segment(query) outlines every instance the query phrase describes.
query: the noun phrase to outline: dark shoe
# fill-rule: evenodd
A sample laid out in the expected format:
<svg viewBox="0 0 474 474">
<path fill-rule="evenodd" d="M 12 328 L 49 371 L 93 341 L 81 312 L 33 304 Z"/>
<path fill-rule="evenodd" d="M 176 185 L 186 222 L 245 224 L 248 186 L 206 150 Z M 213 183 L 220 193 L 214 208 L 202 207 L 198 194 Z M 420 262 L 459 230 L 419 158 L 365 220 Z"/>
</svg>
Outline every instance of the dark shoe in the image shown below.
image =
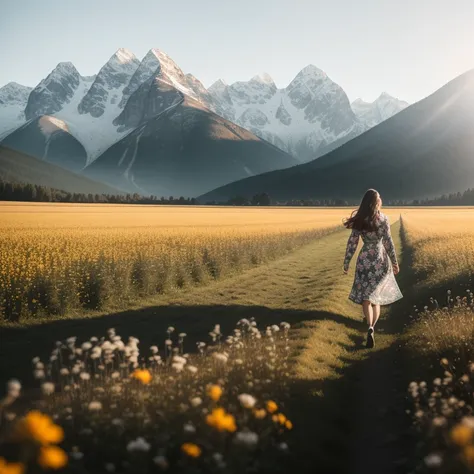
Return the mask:
<svg viewBox="0 0 474 474">
<path fill-rule="evenodd" d="M 367 338 L 366 347 L 372 349 L 370 348 L 374 348 L 375 344 L 374 332 L 373 328 L 369 328 L 367 335 Z"/>
</svg>

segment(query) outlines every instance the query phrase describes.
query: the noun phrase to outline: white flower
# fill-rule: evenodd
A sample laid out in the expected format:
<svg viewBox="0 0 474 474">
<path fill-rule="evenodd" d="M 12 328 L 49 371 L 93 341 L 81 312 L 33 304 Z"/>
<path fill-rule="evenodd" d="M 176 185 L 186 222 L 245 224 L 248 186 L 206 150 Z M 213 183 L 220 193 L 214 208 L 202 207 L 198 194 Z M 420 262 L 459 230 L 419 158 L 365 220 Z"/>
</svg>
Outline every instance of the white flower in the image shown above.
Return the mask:
<svg viewBox="0 0 474 474">
<path fill-rule="evenodd" d="M 176 355 L 175 355 L 172 360 L 173 362 L 184 365 L 187 363 L 187 359 L 183 357 Z"/>
<path fill-rule="evenodd" d="M 165 345 L 168 346 L 172 346 L 173 342 L 172 344 L 172 340 L 168 339 L 166 340 L 165 341 Z"/>
<path fill-rule="evenodd" d="M 122 386 L 120 385 L 115 385 L 111 387 L 111 391 L 116 394 L 121 393 L 122 389 Z"/>
<path fill-rule="evenodd" d="M 46 382 L 41 385 L 41 388 L 44 395 L 51 395 L 55 390 L 55 386 L 53 383 L 49 382 Z"/>
<path fill-rule="evenodd" d="M 35 368 L 38 370 L 44 370 L 44 364 L 41 362 L 37 362 Z"/>
<path fill-rule="evenodd" d="M 102 408 L 102 403 L 98 401 L 91 401 L 88 406 L 89 411 L 100 411 Z"/>
<path fill-rule="evenodd" d="M 250 409 L 254 407 L 256 403 L 256 398 L 251 395 L 243 393 L 238 396 L 238 398 L 242 406 L 242 407 Z"/>
<path fill-rule="evenodd" d="M 179 336 L 179 338 L 183 339 L 188 335 L 185 333 L 180 333 Z"/>
<path fill-rule="evenodd" d="M 34 377 L 37 379 L 41 379 L 45 378 L 45 374 L 44 370 L 35 370 L 34 373 Z"/>
<path fill-rule="evenodd" d="M 272 331 L 277 332 L 280 330 L 279 326 L 277 325 L 272 325 L 271 327 Z"/>
<path fill-rule="evenodd" d="M 427 456 L 424 459 L 425 464 L 429 467 L 437 467 L 441 466 L 442 462 L 442 458 L 439 454 L 433 453 L 432 453 Z"/>
<path fill-rule="evenodd" d="M 223 353 L 219 353 L 215 352 L 213 354 L 213 358 L 222 363 L 226 363 L 228 359 L 228 356 Z"/>
<path fill-rule="evenodd" d="M 285 322 L 281 322 L 280 325 L 283 328 L 281 329 L 287 330 L 291 328 L 289 327 L 291 327 L 289 323 Z"/>
<path fill-rule="evenodd" d="M 181 372 L 184 368 L 184 364 L 179 363 L 175 362 L 173 363 L 172 363 L 171 367 L 178 372 Z"/>
<path fill-rule="evenodd" d="M 72 345 L 74 345 L 77 339 L 77 337 L 70 337 L 66 339 L 67 344 Z"/>
<path fill-rule="evenodd" d="M 80 374 L 80 378 L 85 381 L 90 380 L 90 374 L 86 372 L 81 372 Z"/>
<path fill-rule="evenodd" d="M 32 363 L 36 365 L 36 364 L 40 362 L 40 358 L 39 357 L 35 357 L 32 359 Z"/>
<path fill-rule="evenodd" d="M 472 429 L 474 429 L 474 416 L 466 416 L 462 418 L 461 423 L 467 426 Z"/>
<path fill-rule="evenodd" d="M 63 368 L 61 369 L 60 370 L 60 374 L 64 376 L 69 375 L 69 370 L 67 368 Z"/>
<path fill-rule="evenodd" d="M 171 326 L 169 328 L 168 326 L 167 332 L 169 333 L 173 333 L 175 330 L 175 328 Z"/>
<path fill-rule="evenodd" d="M 155 355 L 156 354 L 160 351 L 159 350 L 157 346 L 155 345 L 153 346 L 151 346 L 150 349 L 151 353 Z"/>
<path fill-rule="evenodd" d="M 243 364 L 243 360 L 241 359 L 237 359 L 234 361 L 236 365 L 241 365 Z"/>
<path fill-rule="evenodd" d="M 69 453 L 70 457 L 75 460 L 81 460 L 83 457 L 84 456 L 82 452 L 78 451 L 73 451 Z"/>
<path fill-rule="evenodd" d="M 190 402 L 193 407 L 196 407 L 202 404 L 202 399 L 199 397 L 195 397 L 191 399 Z"/>
<path fill-rule="evenodd" d="M 187 370 L 193 374 L 197 373 L 198 369 L 197 367 L 190 365 L 186 366 Z"/>
<path fill-rule="evenodd" d="M 10 397 L 14 398 L 18 398 L 20 394 L 21 388 L 21 383 L 16 379 L 11 379 L 7 384 L 7 392 Z"/>
<path fill-rule="evenodd" d="M 137 452 L 139 451 L 144 452 L 148 452 L 151 446 L 143 437 L 139 437 L 135 440 L 129 442 L 126 449 L 130 452 Z"/>
<path fill-rule="evenodd" d="M 255 447 L 257 445 L 259 437 L 256 433 L 249 431 L 240 431 L 235 435 L 234 442 L 237 444 L 243 445 L 249 448 Z"/>
<path fill-rule="evenodd" d="M 186 423 L 183 427 L 183 431 L 186 433 L 190 434 L 194 434 L 196 431 L 196 429 L 193 424 L 189 423 Z"/>
<path fill-rule="evenodd" d="M 155 457 L 154 456 L 153 461 L 155 464 L 156 465 L 163 470 L 164 470 L 168 469 L 169 465 L 168 461 L 165 456 L 161 455 L 159 455 Z"/>
<path fill-rule="evenodd" d="M 220 324 L 216 324 L 213 331 L 216 335 L 220 335 L 221 333 L 221 331 Z"/>
<path fill-rule="evenodd" d="M 92 348 L 92 344 L 89 342 L 84 342 L 81 346 L 82 350 L 86 351 L 87 350 L 91 349 Z"/>
<path fill-rule="evenodd" d="M 120 377 L 120 373 L 117 371 L 115 371 L 111 373 L 111 377 L 112 379 L 116 379 Z"/>
<path fill-rule="evenodd" d="M 206 347 L 206 343 L 202 342 L 198 342 L 196 343 L 198 348 L 200 349 L 204 349 Z"/>
</svg>

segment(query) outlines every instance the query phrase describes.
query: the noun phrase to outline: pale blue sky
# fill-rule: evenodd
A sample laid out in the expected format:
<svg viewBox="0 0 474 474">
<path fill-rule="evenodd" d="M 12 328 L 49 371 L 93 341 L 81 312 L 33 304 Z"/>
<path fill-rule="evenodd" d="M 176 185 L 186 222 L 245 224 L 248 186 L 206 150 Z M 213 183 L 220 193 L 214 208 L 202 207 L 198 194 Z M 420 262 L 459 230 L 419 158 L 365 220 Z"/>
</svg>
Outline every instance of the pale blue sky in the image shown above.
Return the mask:
<svg viewBox="0 0 474 474">
<path fill-rule="evenodd" d="M 303 67 L 311 63 L 322 69 L 347 92 L 351 101 L 358 97 L 373 101 L 383 90 L 410 102 L 421 99 L 458 75 L 474 67 L 474 0 L 165 0 L 78 0 L 2 0 L 0 22 L 0 87 L 12 80 L 33 87 L 61 61 L 72 61 L 82 75 L 94 75 L 118 47 L 129 48 L 140 60 L 152 46 L 161 49 L 170 55 L 186 73 L 191 72 L 207 86 L 220 77 L 229 83 L 248 79 L 259 72 L 268 71 L 279 87 L 285 87 Z"/>
</svg>

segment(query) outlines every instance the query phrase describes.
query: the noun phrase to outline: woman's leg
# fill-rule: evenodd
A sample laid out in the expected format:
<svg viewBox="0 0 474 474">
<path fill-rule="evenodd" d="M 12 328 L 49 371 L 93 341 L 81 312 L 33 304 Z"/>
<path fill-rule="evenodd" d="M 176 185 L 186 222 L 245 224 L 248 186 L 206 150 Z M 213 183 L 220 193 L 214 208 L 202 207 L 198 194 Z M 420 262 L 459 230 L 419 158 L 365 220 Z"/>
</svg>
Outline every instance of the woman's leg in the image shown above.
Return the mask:
<svg viewBox="0 0 474 474">
<path fill-rule="evenodd" d="M 373 326 L 375 326 L 380 316 L 380 312 L 381 310 L 380 305 L 374 304 L 372 305 L 373 315 Z"/>
<path fill-rule="evenodd" d="M 374 314 L 371 302 L 365 299 L 362 303 L 363 311 L 367 321 L 369 327 L 373 327 L 374 323 Z"/>
</svg>

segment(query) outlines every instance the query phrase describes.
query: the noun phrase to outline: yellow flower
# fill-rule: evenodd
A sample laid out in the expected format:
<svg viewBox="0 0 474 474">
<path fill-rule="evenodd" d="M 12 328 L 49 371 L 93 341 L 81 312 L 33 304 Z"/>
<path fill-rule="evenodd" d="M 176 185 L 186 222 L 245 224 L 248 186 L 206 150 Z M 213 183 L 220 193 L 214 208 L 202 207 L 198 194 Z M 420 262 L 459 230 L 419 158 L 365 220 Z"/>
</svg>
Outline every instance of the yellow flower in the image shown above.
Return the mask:
<svg viewBox="0 0 474 474">
<path fill-rule="evenodd" d="M 146 385 L 147 385 L 151 382 L 152 376 L 148 369 L 136 369 L 131 375 L 131 377 L 136 379 L 140 381 L 142 383 Z"/>
<path fill-rule="evenodd" d="M 278 406 L 274 401 L 270 400 L 266 402 L 266 406 L 267 410 L 269 413 L 273 413 L 277 411 L 278 410 Z"/>
<path fill-rule="evenodd" d="M 265 409 L 256 409 L 253 411 L 254 417 L 258 419 L 262 419 L 265 418 L 266 414 L 266 413 Z"/>
<path fill-rule="evenodd" d="M 40 448 L 40 453 L 38 458 L 38 462 L 40 466 L 44 469 L 60 469 L 66 466 L 68 461 L 67 455 L 61 448 L 54 446 L 49 446 Z"/>
<path fill-rule="evenodd" d="M 24 439 L 31 439 L 36 441 L 41 444 L 45 445 L 59 443 L 64 439 L 64 432 L 62 428 L 54 423 L 50 417 L 41 413 L 41 412 L 35 410 L 30 412 L 17 423 L 14 434 L 15 438 Z"/>
<path fill-rule="evenodd" d="M 23 474 L 25 470 L 24 465 L 20 463 L 10 463 L 3 458 L 0 457 L 0 474 Z"/>
<path fill-rule="evenodd" d="M 276 423 L 283 425 L 286 423 L 287 419 L 285 415 L 281 413 L 280 413 L 272 416 L 272 420 Z"/>
<path fill-rule="evenodd" d="M 473 445 L 469 445 L 465 447 L 463 453 L 465 461 L 468 466 L 474 467 L 474 447 Z"/>
<path fill-rule="evenodd" d="M 288 430 L 292 430 L 293 426 L 292 422 L 289 420 L 288 419 L 285 423 L 285 428 Z"/>
<path fill-rule="evenodd" d="M 181 450 L 188 456 L 193 458 L 197 458 L 201 456 L 202 451 L 200 447 L 197 445 L 193 443 L 185 443 L 181 446 Z"/>
<path fill-rule="evenodd" d="M 218 401 L 221 397 L 223 392 L 221 387 L 218 385 L 211 385 L 210 387 L 209 385 L 207 392 L 209 397 L 214 401 Z"/>
<path fill-rule="evenodd" d="M 225 431 L 231 432 L 235 432 L 237 428 L 234 416 L 227 414 L 223 408 L 215 408 L 206 418 L 206 423 L 210 426 L 222 432 Z"/>
<path fill-rule="evenodd" d="M 461 424 L 459 424 L 453 428 L 450 433 L 450 437 L 452 442 L 460 446 L 467 446 L 472 439 L 473 435 L 473 430 L 468 426 Z"/>
</svg>

